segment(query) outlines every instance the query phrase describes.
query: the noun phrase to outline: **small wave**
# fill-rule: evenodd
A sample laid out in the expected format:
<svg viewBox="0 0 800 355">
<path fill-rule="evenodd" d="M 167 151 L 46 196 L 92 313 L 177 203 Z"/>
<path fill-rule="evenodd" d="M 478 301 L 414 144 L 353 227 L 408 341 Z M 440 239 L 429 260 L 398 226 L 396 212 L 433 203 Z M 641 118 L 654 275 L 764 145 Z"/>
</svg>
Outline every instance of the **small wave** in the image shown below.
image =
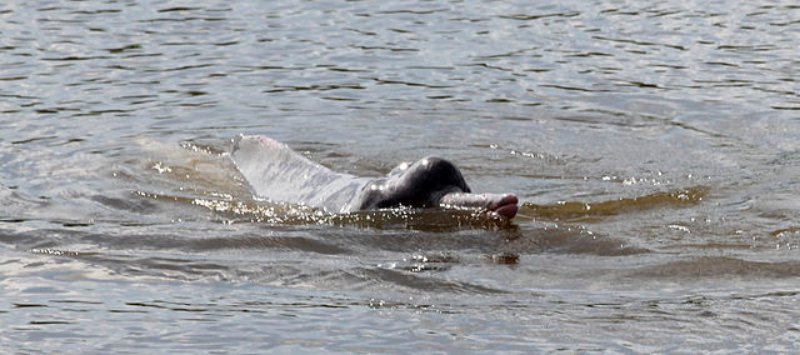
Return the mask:
<svg viewBox="0 0 800 355">
<path fill-rule="evenodd" d="M 675 278 L 686 279 L 709 278 L 717 279 L 722 276 L 732 276 L 746 278 L 768 278 L 772 279 L 800 277 L 800 262 L 771 262 L 751 261 L 722 256 L 705 256 L 688 260 L 680 260 L 654 266 L 646 267 L 631 273 L 630 276 L 645 278 Z"/>
<path fill-rule="evenodd" d="M 314 239 L 302 237 L 280 236 L 243 236 L 229 237 L 223 237 L 207 238 L 190 240 L 186 241 L 186 247 L 192 249 L 205 251 L 209 250 L 230 249 L 281 249 L 310 252 L 321 254 L 350 254 L 348 249 Z"/>
<path fill-rule="evenodd" d="M 326 284 L 333 283 L 341 283 L 352 287 L 373 289 L 377 286 L 397 290 L 397 288 L 424 291 L 428 293 L 442 293 L 497 294 L 507 293 L 505 291 L 472 283 L 441 279 L 425 274 L 410 273 L 405 271 L 382 268 L 356 268 L 349 270 L 341 270 L 322 273 L 313 277 Z"/>
<path fill-rule="evenodd" d="M 376 211 L 369 211 L 341 214 L 333 214 L 301 205 L 255 201 L 241 201 L 170 196 L 140 192 L 140 196 L 156 199 L 200 206 L 213 211 L 221 218 L 221 222 L 229 224 L 238 223 L 260 223 L 276 225 L 327 225 L 383 229 L 410 229 L 426 231 L 441 232 L 472 228 L 489 229 L 511 228 L 512 224 L 508 220 L 490 217 L 484 213 L 472 210 L 416 209 L 399 208 Z"/>
<path fill-rule="evenodd" d="M 585 202 L 564 202 L 551 205 L 538 205 L 530 203 L 525 203 L 521 206 L 520 214 L 529 216 L 554 220 L 579 221 L 590 222 L 607 217 L 647 210 L 663 208 L 678 208 L 691 206 L 699 204 L 708 194 L 710 189 L 704 185 L 690 188 L 653 194 L 637 197 L 591 203 Z"/>
</svg>

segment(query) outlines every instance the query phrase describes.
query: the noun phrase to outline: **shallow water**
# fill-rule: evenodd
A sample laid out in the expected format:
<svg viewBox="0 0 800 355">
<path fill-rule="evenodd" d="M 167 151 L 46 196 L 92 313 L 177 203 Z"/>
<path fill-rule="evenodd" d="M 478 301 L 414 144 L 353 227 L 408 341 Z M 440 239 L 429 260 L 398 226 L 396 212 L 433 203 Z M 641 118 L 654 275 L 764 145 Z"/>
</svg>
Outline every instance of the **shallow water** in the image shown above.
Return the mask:
<svg viewBox="0 0 800 355">
<path fill-rule="evenodd" d="M 529 350 L 668 352 L 673 351 L 794 351 L 799 337 L 800 158 L 799 6 L 792 1 L 710 2 L 512 2 L 208 1 L 12 1 L 0 4 L 0 293 L 0 352 L 215 352 L 312 351 L 371 352 Z M 311 159 L 339 171 L 368 176 L 382 176 L 398 163 L 436 154 L 456 162 L 475 191 L 516 192 L 524 204 L 513 223 L 498 222 L 466 212 L 401 210 L 330 217 L 304 207 L 257 201 L 226 155 L 236 134 L 264 134 L 285 142 Z"/>
</svg>

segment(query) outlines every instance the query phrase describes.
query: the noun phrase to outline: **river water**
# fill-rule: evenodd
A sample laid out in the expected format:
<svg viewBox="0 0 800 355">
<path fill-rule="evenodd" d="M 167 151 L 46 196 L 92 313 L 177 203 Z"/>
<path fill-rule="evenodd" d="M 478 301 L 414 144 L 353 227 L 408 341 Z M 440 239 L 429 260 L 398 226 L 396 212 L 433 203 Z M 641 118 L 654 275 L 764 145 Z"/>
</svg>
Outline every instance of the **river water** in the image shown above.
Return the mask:
<svg viewBox="0 0 800 355">
<path fill-rule="evenodd" d="M 794 352 L 800 339 L 800 179 L 800 51 L 800 8 L 796 1 L 254 1 L 102 1 L 10 0 L 0 7 L 0 352 L 138 353 L 303 351 L 360 352 L 463 351 Z M 516 192 L 523 204 L 512 224 L 460 212 L 403 210 L 330 217 L 304 207 L 256 200 L 227 155 L 237 134 L 269 135 L 334 170 L 367 176 L 384 175 L 398 163 L 430 155 L 444 156 L 460 167 L 475 192 Z"/>
</svg>

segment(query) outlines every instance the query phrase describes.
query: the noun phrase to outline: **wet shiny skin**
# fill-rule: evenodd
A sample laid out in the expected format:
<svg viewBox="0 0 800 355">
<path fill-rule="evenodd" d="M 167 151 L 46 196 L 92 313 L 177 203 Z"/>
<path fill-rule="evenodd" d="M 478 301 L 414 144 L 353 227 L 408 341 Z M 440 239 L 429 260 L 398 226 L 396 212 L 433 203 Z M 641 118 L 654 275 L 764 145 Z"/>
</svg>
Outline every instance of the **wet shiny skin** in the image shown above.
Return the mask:
<svg viewBox="0 0 800 355">
<path fill-rule="evenodd" d="M 435 157 L 426 157 L 413 164 L 401 164 L 385 177 L 374 179 L 339 173 L 311 161 L 294 151 L 288 146 L 266 136 L 242 136 L 235 137 L 231 156 L 233 163 L 257 196 L 271 201 L 312 207 L 331 213 L 340 213 L 395 208 L 425 208 L 438 207 L 462 209 L 473 209 L 503 218 L 513 218 L 516 213 L 518 200 L 512 195 L 484 194 L 472 194 L 458 168 L 449 161 Z"/>
<path fill-rule="evenodd" d="M 513 218 L 516 214 L 518 210 L 518 198 L 512 194 L 478 194 L 460 193 L 459 192 L 446 194 L 439 202 L 440 206 L 446 208 L 473 208 L 484 209 L 499 216 L 506 218 Z"/>
</svg>

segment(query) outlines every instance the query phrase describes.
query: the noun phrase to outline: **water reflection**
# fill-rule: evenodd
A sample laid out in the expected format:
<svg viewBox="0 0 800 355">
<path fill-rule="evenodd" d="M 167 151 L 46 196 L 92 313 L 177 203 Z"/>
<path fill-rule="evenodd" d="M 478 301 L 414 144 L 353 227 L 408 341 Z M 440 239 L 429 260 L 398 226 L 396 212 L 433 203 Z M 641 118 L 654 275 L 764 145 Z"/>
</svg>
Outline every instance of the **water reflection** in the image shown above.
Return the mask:
<svg viewBox="0 0 800 355">
<path fill-rule="evenodd" d="M 790 2 L 706 3 L 460 1 L 388 2 L 329 1 L 303 2 L 214 1 L 195 4 L 130 0 L 98 2 L 6 1 L 0 5 L 0 284 L 5 301 L 0 303 L 0 351 L 7 352 L 216 351 L 251 352 L 254 347 L 283 352 L 323 348 L 339 352 L 456 351 L 571 351 L 668 352 L 699 349 L 791 351 L 796 341 L 797 172 L 798 95 L 796 47 L 800 9 Z M 475 191 L 515 191 L 526 203 L 514 223 L 503 223 L 467 212 L 403 210 L 333 216 L 300 207 L 257 201 L 227 160 L 230 139 L 240 133 L 271 135 L 332 169 L 365 176 L 380 176 L 399 163 L 435 153 L 457 163 Z"/>
</svg>

